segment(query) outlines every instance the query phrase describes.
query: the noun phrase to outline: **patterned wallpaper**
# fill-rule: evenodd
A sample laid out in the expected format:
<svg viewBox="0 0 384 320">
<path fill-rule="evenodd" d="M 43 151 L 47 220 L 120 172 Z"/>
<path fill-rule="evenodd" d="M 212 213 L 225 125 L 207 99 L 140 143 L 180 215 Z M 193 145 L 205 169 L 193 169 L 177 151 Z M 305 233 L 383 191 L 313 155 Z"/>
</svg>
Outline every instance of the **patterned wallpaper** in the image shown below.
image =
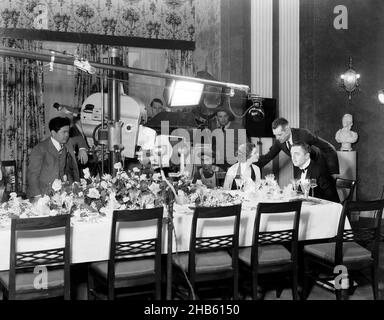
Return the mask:
<svg viewBox="0 0 384 320">
<path fill-rule="evenodd" d="M 165 39 L 195 41 L 195 0 L 26 0 L 1 0 L 0 5 L 0 28 L 42 29 L 53 31 L 90 33 L 106 35 L 138 37 L 153 39 Z"/>
</svg>

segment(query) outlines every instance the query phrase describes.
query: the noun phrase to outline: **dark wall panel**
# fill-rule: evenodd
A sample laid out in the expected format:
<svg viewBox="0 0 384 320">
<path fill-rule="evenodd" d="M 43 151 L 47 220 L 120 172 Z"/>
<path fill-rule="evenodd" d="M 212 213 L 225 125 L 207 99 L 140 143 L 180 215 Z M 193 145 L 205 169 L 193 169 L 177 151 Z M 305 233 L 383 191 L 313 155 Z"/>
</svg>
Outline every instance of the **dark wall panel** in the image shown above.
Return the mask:
<svg viewBox="0 0 384 320">
<path fill-rule="evenodd" d="M 384 107 L 378 103 L 377 92 L 380 88 L 384 88 L 384 23 L 382 18 L 384 14 L 384 0 L 345 0 L 341 2 L 329 0 L 302 0 L 300 11 L 301 16 L 300 35 L 300 81 L 301 85 L 300 96 L 300 125 L 309 129 L 331 142 L 339 149 L 340 145 L 335 141 L 335 132 L 341 128 L 341 119 L 344 113 L 351 113 L 354 117 L 354 125 L 353 130 L 359 134 L 359 142 L 353 146 L 358 153 L 358 194 L 361 199 L 371 199 L 377 197 L 384 182 Z M 353 65 L 357 72 L 361 74 L 361 84 L 358 92 L 354 94 L 350 103 L 346 93 L 340 86 L 340 75 L 348 69 L 349 56 L 353 57 Z M 333 21 L 336 16 L 333 12 L 335 6 L 341 4 L 348 8 L 348 30 L 336 30 L 333 25 Z"/>
</svg>

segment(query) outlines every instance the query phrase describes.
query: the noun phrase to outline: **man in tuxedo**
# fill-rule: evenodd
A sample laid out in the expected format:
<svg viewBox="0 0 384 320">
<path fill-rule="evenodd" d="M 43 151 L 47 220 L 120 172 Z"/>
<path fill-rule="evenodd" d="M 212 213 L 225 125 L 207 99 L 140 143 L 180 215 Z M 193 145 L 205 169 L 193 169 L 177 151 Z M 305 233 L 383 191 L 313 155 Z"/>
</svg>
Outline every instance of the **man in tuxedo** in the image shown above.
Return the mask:
<svg viewBox="0 0 384 320">
<path fill-rule="evenodd" d="M 218 108 L 216 113 L 216 117 L 212 119 L 209 127 L 213 135 L 213 139 L 212 143 L 213 151 L 216 155 L 216 164 L 226 171 L 229 167 L 237 162 L 237 151 L 239 146 L 247 142 L 246 131 L 244 127 L 240 124 L 233 121 L 234 119 L 233 115 L 229 113 L 229 111 L 223 108 Z M 224 134 L 219 135 L 220 132 L 215 130 L 221 130 Z M 221 140 L 220 135 L 222 138 Z"/>
<path fill-rule="evenodd" d="M 327 169 L 324 165 L 324 163 L 318 162 L 311 160 L 310 155 L 310 146 L 305 143 L 298 143 L 292 145 L 291 150 L 291 156 L 294 167 L 294 178 L 299 180 L 312 179 L 316 179 L 317 185 L 314 189 L 314 195 L 315 197 L 335 202 L 340 202 L 338 194 L 336 188 L 336 184 L 334 179 L 332 178 Z"/>
<path fill-rule="evenodd" d="M 288 155 L 291 155 L 290 150 L 292 145 L 296 143 L 307 143 L 310 147 L 310 158 L 323 164 L 334 179 L 339 173 L 339 166 L 337 152 L 334 146 L 325 140 L 313 134 L 308 129 L 290 128 L 288 121 L 283 118 L 278 118 L 273 121 L 272 126 L 273 133 L 276 138 L 276 140 L 271 147 L 268 153 L 261 155 L 257 164 L 261 168 L 264 166 L 282 151 Z"/>
<path fill-rule="evenodd" d="M 51 189 L 52 184 L 55 179 L 62 179 L 65 175 L 70 183 L 75 181 L 79 181 L 79 173 L 75 154 L 74 152 L 73 143 L 69 137 L 70 120 L 67 118 L 57 117 L 50 120 L 49 125 L 50 137 L 42 141 L 33 148 L 29 160 L 27 179 L 28 186 L 27 190 L 27 194 L 29 198 L 49 193 Z"/>
</svg>

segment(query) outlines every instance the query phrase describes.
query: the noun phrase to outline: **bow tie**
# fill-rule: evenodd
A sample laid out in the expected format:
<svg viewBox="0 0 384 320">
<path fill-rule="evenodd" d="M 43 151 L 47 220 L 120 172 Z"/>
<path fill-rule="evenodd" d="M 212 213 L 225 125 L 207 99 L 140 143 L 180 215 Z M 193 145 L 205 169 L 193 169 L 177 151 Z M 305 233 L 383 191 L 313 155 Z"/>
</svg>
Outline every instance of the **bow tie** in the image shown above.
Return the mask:
<svg viewBox="0 0 384 320">
<path fill-rule="evenodd" d="M 303 169 L 300 169 L 302 173 L 305 173 L 307 171 L 308 167 L 307 167 Z"/>
</svg>

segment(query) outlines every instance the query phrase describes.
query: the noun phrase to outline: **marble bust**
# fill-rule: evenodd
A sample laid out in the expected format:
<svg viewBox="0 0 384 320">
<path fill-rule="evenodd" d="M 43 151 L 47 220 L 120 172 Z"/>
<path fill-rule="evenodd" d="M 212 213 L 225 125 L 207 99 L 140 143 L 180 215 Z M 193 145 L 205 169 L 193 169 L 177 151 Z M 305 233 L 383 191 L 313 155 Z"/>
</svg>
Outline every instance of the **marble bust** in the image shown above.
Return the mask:
<svg viewBox="0 0 384 320">
<path fill-rule="evenodd" d="M 342 119 L 342 122 L 343 128 L 339 129 L 336 134 L 335 138 L 338 143 L 341 143 L 341 147 L 340 150 L 343 151 L 352 151 L 352 144 L 356 142 L 358 138 L 358 134 L 356 132 L 352 131 L 351 130 L 353 123 L 353 118 L 351 114 L 345 114 Z"/>
</svg>

